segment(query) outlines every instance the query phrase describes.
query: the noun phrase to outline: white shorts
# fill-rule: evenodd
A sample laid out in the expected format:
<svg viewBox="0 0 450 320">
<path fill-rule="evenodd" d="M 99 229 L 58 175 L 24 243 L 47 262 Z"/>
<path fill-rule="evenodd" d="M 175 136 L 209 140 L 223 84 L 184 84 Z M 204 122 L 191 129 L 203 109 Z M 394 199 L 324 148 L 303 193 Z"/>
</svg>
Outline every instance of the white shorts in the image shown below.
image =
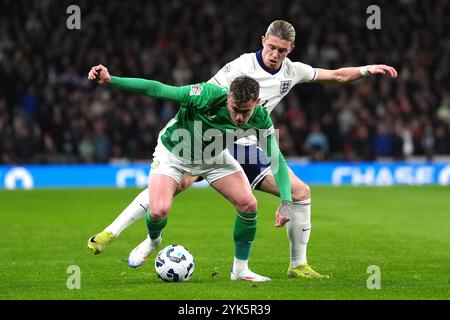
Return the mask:
<svg viewBox="0 0 450 320">
<path fill-rule="evenodd" d="M 162 144 L 161 140 L 158 140 L 158 143 L 153 154 L 153 159 L 150 172 L 150 176 L 154 174 L 164 175 L 172 177 L 179 185 L 183 174 L 194 176 L 201 176 L 210 184 L 219 179 L 236 172 L 244 172 L 241 166 L 238 162 L 226 149 L 216 156 L 217 160 L 219 160 L 211 164 L 197 164 L 191 163 L 187 160 L 177 156 L 172 153 Z"/>
</svg>

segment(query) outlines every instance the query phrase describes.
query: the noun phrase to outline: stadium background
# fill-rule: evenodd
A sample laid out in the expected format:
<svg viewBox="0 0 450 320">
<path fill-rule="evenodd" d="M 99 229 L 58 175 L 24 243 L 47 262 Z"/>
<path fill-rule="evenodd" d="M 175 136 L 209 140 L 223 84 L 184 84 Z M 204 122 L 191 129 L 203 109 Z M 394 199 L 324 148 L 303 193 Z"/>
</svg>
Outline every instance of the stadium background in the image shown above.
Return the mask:
<svg viewBox="0 0 450 320">
<path fill-rule="evenodd" d="M 260 50 L 262 36 L 271 20 L 282 18 L 291 22 L 297 30 L 296 48 L 289 57 L 316 67 L 327 68 L 382 63 L 394 66 L 399 72 L 399 78 L 373 77 L 345 86 L 314 84 L 297 85 L 274 111 L 272 116 L 280 133 L 281 148 L 287 157 L 304 157 L 311 160 L 340 161 L 407 160 L 417 156 L 428 159 L 450 154 L 450 40 L 448 36 L 450 7 L 448 1 L 321 1 L 139 1 L 19 1 L 3 0 L 0 16 L 0 164 L 93 163 L 148 161 L 155 145 L 158 131 L 176 112 L 176 105 L 102 87 L 87 81 L 87 73 L 92 65 L 103 63 L 115 75 L 147 78 L 177 85 L 206 81 L 222 66 L 243 53 Z M 369 30 L 366 26 L 367 6 L 377 3 L 381 9 L 381 30 Z M 81 30 L 68 30 L 66 7 L 75 3 L 81 7 Z"/>
</svg>

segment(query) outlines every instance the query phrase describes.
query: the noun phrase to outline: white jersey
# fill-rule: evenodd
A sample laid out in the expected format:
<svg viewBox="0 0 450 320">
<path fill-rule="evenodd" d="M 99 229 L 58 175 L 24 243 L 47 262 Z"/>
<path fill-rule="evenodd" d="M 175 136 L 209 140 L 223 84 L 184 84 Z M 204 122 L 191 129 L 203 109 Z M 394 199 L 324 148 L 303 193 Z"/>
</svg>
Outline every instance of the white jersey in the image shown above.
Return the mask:
<svg viewBox="0 0 450 320">
<path fill-rule="evenodd" d="M 239 76 L 248 76 L 256 80 L 260 86 L 260 91 L 259 98 L 261 98 L 260 105 L 267 110 L 269 115 L 282 98 L 287 95 L 294 85 L 315 80 L 317 75 L 317 71 L 309 65 L 299 62 L 292 62 L 289 58 L 285 58 L 279 70 L 275 71 L 270 70 L 263 64 L 261 51 L 255 53 L 247 53 L 242 55 L 238 58 L 225 65 L 213 78 L 218 84 L 225 87 L 229 87 L 232 81 Z M 256 142 L 256 136 L 252 139 L 245 138 L 240 140 L 236 143 L 248 145 Z"/>
</svg>

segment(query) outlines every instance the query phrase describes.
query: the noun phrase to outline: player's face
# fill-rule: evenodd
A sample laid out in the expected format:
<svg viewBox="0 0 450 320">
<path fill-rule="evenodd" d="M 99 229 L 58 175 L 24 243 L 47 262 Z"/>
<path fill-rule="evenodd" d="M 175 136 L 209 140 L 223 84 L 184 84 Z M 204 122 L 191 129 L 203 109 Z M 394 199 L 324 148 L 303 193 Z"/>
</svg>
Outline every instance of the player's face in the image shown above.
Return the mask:
<svg viewBox="0 0 450 320">
<path fill-rule="evenodd" d="M 270 69 L 276 70 L 280 67 L 283 61 L 289 53 L 293 50 L 294 46 L 291 41 L 283 40 L 272 35 L 266 37 L 262 36 L 262 46 L 263 44 L 262 56 L 264 64 Z"/>
<path fill-rule="evenodd" d="M 229 93 L 228 96 L 228 105 L 227 105 L 230 116 L 233 122 L 237 126 L 241 126 L 247 123 L 251 117 L 255 108 L 261 100 L 259 98 L 255 100 L 251 100 L 244 103 L 238 103 L 235 99 L 233 95 Z"/>
</svg>

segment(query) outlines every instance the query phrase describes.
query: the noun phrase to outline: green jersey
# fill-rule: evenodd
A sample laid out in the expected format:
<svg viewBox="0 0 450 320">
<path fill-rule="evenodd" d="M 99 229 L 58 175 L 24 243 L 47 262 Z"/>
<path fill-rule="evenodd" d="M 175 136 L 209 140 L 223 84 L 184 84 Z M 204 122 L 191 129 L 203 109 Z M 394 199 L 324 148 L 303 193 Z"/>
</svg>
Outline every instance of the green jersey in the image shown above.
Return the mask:
<svg viewBox="0 0 450 320">
<path fill-rule="evenodd" d="M 161 136 L 161 140 L 165 147 L 177 155 L 193 161 L 196 163 L 201 163 L 209 158 L 212 158 L 242 137 L 251 135 L 266 136 L 273 131 L 272 122 L 267 112 L 262 107 L 258 106 L 254 109 L 252 116 L 246 124 L 241 126 L 237 126 L 232 122 L 227 106 L 227 89 L 213 84 L 202 83 L 190 86 L 180 87 L 178 96 L 180 107 L 179 112 L 163 131 Z"/>
<path fill-rule="evenodd" d="M 160 134 L 161 141 L 167 149 L 176 155 L 192 161 L 199 163 L 214 157 L 224 150 L 228 145 L 245 136 L 256 135 L 267 157 L 271 162 L 271 168 L 280 191 L 282 200 L 292 201 L 289 175 L 286 162 L 278 147 L 272 122 L 268 112 L 258 105 L 247 123 L 241 126 L 236 126 L 231 119 L 227 106 L 227 97 L 228 89 L 213 84 L 203 83 L 193 85 L 177 87 L 166 85 L 156 81 L 140 79 L 112 77 L 110 84 L 119 88 L 145 94 L 151 97 L 176 101 L 181 107 L 176 115 L 165 127 Z"/>
</svg>

